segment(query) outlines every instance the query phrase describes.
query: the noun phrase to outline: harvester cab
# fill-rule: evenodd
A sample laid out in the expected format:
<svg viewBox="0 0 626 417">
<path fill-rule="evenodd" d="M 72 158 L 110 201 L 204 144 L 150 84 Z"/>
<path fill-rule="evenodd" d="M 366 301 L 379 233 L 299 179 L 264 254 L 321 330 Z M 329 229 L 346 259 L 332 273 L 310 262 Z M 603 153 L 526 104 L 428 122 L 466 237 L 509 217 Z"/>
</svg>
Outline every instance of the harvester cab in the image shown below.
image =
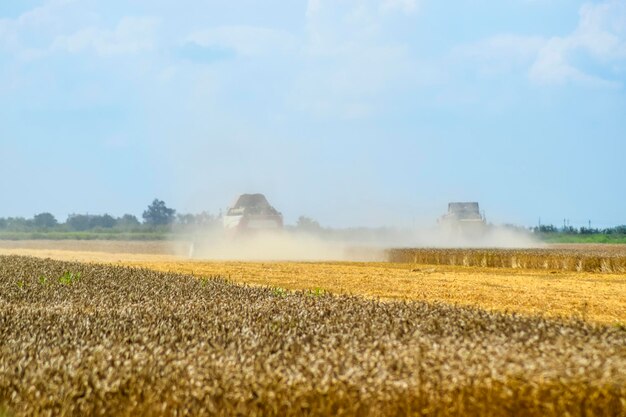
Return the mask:
<svg viewBox="0 0 626 417">
<path fill-rule="evenodd" d="M 470 237 L 476 237 L 482 235 L 486 230 L 486 219 L 483 213 L 481 213 L 477 202 L 452 202 L 448 204 L 448 212 L 438 219 L 438 223 L 448 232 L 454 235 L 460 235 Z"/>
<path fill-rule="evenodd" d="M 248 235 L 259 231 L 278 230 L 283 229 L 283 218 L 281 213 L 271 206 L 263 194 L 243 194 L 238 197 L 233 206 L 228 209 L 223 219 L 224 228 L 227 233 L 233 235 Z"/>
</svg>

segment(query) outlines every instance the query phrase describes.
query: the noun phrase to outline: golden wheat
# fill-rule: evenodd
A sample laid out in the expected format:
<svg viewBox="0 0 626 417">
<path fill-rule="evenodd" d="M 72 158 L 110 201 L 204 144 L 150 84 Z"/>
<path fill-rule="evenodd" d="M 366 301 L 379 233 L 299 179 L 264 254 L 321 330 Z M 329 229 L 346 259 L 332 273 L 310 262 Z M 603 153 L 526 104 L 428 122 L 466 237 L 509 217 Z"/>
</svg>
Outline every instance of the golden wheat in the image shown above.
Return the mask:
<svg viewBox="0 0 626 417">
<path fill-rule="evenodd" d="M 487 312 L 483 310 L 417 302 L 386 302 L 306 291 L 297 292 L 237 285 L 216 277 L 206 278 L 155 272 L 151 270 L 0 256 L 0 405 L 8 415 L 129 415 L 374 416 L 503 416 L 626 415 L 626 329 L 594 325 L 579 321 L 556 321 Z"/>
<path fill-rule="evenodd" d="M 368 297 L 401 300 L 421 300 L 480 307 L 488 310 L 516 312 L 527 314 L 540 314 L 550 317 L 576 317 L 591 321 L 610 324 L 626 324 L 626 274 L 622 273 L 564 271 L 555 269 L 493 268 L 475 266 L 427 265 L 410 263 L 372 262 L 232 262 L 193 260 L 162 254 L 168 247 L 161 242 L 89 242 L 83 248 L 79 242 L 18 242 L 21 247 L 12 249 L 10 241 L 3 246 L 0 241 L 0 254 L 17 254 L 85 262 L 95 262 L 144 267 L 164 272 L 176 272 L 199 275 L 224 275 L 239 283 L 276 286 L 289 289 L 302 290 L 321 288 L 334 293 L 363 295 Z M 599 256 L 606 253 L 613 257 L 626 255 L 626 245 L 575 245 L 576 251 Z M 55 250 L 58 244 L 65 250 Z M 557 249 L 573 249 L 569 246 Z"/>
<path fill-rule="evenodd" d="M 620 273 L 626 272 L 626 254 L 616 251 L 596 249 L 460 249 L 436 249 L 416 248 L 414 249 L 391 249 L 387 251 L 388 258 L 390 262 L 438 265 L 451 265 L 479 267 L 557 270 L 566 271 Z"/>
</svg>

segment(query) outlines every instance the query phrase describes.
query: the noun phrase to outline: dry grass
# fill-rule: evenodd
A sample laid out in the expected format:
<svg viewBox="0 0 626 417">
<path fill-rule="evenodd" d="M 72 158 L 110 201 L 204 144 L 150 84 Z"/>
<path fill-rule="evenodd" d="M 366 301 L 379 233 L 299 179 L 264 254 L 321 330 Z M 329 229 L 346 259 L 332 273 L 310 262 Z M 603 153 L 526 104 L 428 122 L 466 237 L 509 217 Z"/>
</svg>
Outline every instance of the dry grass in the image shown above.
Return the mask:
<svg viewBox="0 0 626 417">
<path fill-rule="evenodd" d="M 102 265 L 69 263 L 31 258 L 0 256 L 0 404 L 16 415 L 113 415 L 388 416 L 626 416 L 626 328 L 591 325 L 582 321 L 558 321 L 487 312 L 483 310 L 417 302 L 383 302 L 360 298 L 235 285 L 222 279 L 193 277 Z"/>
<path fill-rule="evenodd" d="M 0 253 L 40 256 L 63 260 L 113 263 L 118 265 L 141 266 L 164 272 L 178 272 L 201 276 L 220 275 L 229 277 L 235 282 L 303 290 L 320 288 L 338 294 L 357 294 L 375 298 L 399 300 L 421 300 L 478 307 L 489 310 L 515 312 L 527 314 L 540 314 L 550 317 L 576 317 L 590 321 L 611 324 L 626 324 L 626 274 L 591 272 L 577 272 L 557 270 L 467 267 L 442 265 L 438 266 L 384 263 L 310 262 L 221 262 L 191 261 L 168 255 L 147 253 L 154 249 L 161 254 L 167 249 L 163 243 L 129 246 L 128 253 L 114 253 L 127 247 L 104 242 L 100 248 L 95 241 L 83 249 L 103 251 L 87 252 L 77 250 L 81 246 L 69 246 L 67 250 L 44 249 L 39 242 L 36 249 L 28 246 L 15 249 L 0 249 Z M 583 249 L 589 253 L 609 251 L 620 255 L 622 247 L 587 245 Z"/>
</svg>

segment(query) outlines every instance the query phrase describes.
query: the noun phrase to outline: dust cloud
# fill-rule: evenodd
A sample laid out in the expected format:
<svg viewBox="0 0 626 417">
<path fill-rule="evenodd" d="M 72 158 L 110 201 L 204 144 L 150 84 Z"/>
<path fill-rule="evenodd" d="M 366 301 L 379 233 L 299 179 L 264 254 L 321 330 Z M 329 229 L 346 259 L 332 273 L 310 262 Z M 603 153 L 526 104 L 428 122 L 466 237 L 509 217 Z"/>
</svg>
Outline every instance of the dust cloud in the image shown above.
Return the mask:
<svg viewBox="0 0 626 417">
<path fill-rule="evenodd" d="M 215 235 L 204 238 L 196 239 L 190 242 L 188 256 L 195 259 L 259 261 L 350 261 L 384 261 L 384 254 L 381 249 L 371 246 L 360 246 L 352 242 L 327 239 L 311 234 L 286 231 L 274 231 L 272 232 L 258 232 L 253 235 L 247 236 L 230 237 Z"/>
<path fill-rule="evenodd" d="M 408 246 L 413 247 L 456 248 L 535 248 L 545 246 L 528 231 L 521 229 L 504 226 L 496 226 L 490 225 L 483 228 L 485 229 L 477 233 L 472 233 L 454 232 L 440 228 L 433 228 L 416 233 L 414 244 Z"/>
<path fill-rule="evenodd" d="M 518 229 L 496 226 L 487 226 L 479 233 L 470 233 L 450 232 L 438 227 L 427 229 L 393 229 L 389 228 L 371 229 L 323 229 L 317 232 L 307 232 L 289 229 L 274 231 L 259 231 L 249 235 L 230 236 L 219 230 L 196 232 L 189 240 L 187 245 L 175 245 L 177 255 L 201 260 L 261 261 L 386 261 L 386 249 L 395 248 L 529 248 L 543 246 L 529 232 Z"/>
</svg>

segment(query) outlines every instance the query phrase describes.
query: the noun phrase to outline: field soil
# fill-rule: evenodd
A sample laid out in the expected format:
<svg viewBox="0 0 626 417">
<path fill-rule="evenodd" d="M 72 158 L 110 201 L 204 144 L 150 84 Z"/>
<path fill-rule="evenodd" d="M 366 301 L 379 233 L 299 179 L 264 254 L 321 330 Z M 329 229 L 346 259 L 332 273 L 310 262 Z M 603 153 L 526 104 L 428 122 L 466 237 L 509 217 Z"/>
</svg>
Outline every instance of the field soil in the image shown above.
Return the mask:
<svg viewBox="0 0 626 417">
<path fill-rule="evenodd" d="M 68 261 L 100 263 L 146 268 L 162 272 L 177 272 L 202 277 L 220 275 L 239 283 L 293 290 L 311 290 L 336 294 L 351 294 L 387 300 L 417 300 L 477 307 L 490 311 L 511 312 L 549 317 L 576 318 L 592 322 L 622 325 L 626 322 L 626 273 L 589 272 L 552 269 L 497 268 L 471 266 L 376 262 L 253 262 L 190 260 L 174 254 L 185 252 L 186 242 L 36 241 L 0 242 L 0 254 L 24 255 Z M 626 255 L 626 245 L 559 245 L 552 249 L 557 253 L 571 251 L 597 256 L 608 252 L 612 258 Z"/>
</svg>

